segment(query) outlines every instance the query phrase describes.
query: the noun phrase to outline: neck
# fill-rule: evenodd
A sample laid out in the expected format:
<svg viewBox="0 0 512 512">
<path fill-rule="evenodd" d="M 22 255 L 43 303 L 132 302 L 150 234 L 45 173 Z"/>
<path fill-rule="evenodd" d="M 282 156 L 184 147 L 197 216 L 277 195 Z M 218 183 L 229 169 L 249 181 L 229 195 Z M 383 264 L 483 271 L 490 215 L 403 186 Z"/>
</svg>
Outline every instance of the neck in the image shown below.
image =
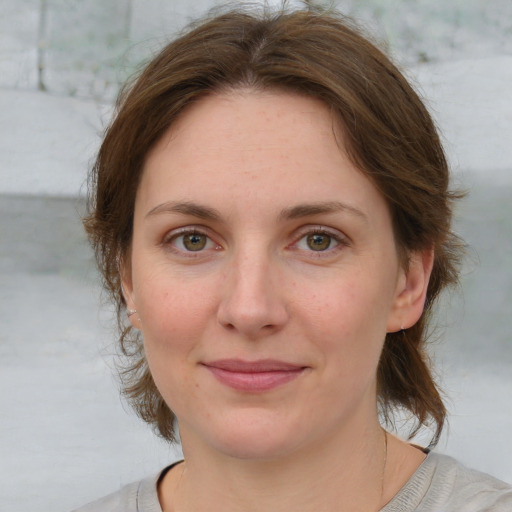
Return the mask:
<svg viewBox="0 0 512 512">
<path fill-rule="evenodd" d="M 348 429 L 341 436 L 339 432 L 328 442 L 308 447 L 307 454 L 303 449 L 276 459 L 255 460 L 240 459 L 218 453 L 193 450 L 188 454 L 184 443 L 185 462 L 170 473 L 161 490 L 160 495 L 164 511 L 203 511 L 244 512 L 260 510 L 307 512 L 319 510 L 341 510 L 353 512 L 363 512 L 378 511 L 383 505 L 384 487 L 387 458 L 387 437 L 376 421 L 372 428 L 356 431 Z"/>
</svg>

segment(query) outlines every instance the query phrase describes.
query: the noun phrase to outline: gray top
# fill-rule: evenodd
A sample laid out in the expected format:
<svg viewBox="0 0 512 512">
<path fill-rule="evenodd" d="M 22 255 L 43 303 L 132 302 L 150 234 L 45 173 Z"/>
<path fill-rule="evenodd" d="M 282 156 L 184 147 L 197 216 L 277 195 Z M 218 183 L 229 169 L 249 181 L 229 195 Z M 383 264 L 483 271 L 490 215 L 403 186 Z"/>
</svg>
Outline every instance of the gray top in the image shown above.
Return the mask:
<svg viewBox="0 0 512 512">
<path fill-rule="evenodd" d="M 468 469 L 450 457 L 431 452 L 406 484 L 390 502 L 380 512 L 512 512 L 512 486 L 483 473 Z M 128 485 L 119 491 L 73 512 L 162 512 L 157 495 L 157 485 L 159 478 L 170 468 L 166 468 L 161 472 L 149 478 Z"/>
</svg>

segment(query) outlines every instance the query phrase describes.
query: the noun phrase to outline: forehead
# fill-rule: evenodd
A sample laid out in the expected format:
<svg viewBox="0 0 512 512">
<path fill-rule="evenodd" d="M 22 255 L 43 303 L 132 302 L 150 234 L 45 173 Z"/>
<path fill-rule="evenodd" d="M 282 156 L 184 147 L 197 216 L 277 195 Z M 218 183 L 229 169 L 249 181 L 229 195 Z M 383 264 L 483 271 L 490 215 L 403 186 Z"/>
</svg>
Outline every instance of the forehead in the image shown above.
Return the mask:
<svg viewBox="0 0 512 512">
<path fill-rule="evenodd" d="M 302 95 L 272 91 L 238 90 L 204 97 L 188 107 L 164 135 L 148 155 L 139 191 L 138 198 L 149 205 L 176 199 L 181 201 L 201 199 L 224 202 L 238 197 L 247 200 L 257 198 L 259 206 L 267 202 L 269 206 L 294 199 L 298 202 L 338 201 L 340 194 L 362 203 L 374 200 L 378 193 L 371 182 L 350 161 L 343 146 L 342 129 L 327 105 L 319 100 Z M 281 204 L 282 209 L 290 204 Z"/>
<path fill-rule="evenodd" d="M 187 107 L 168 130 L 150 153 L 179 145 L 188 145 L 202 152 L 215 149 L 221 140 L 224 147 L 234 151 L 238 149 L 245 152 L 256 151 L 262 146 L 268 149 L 280 147 L 284 150 L 301 146 L 308 139 L 313 144 L 329 139 L 329 146 L 343 143 L 340 123 L 334 119 L 329 107 L 320 100 L 311 97 L 278 90 L 262 91 L 245 88 L 203 96 Z"/>
</svg>

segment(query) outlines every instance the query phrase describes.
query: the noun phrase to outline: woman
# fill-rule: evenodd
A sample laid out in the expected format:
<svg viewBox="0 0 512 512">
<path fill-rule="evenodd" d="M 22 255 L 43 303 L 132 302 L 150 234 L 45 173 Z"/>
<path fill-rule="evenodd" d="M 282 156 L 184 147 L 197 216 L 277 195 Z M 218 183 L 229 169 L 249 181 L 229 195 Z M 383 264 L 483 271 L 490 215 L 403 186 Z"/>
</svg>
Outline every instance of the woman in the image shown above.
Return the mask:
<svg viewBox="0 0 512 512">
<path fill-rule="evenodd" d="M 117 306 L 122 346 L 126 360 L 124 391 L 141 417 L 168 441 L 175 441 L 178 425 L 185 460 L 82 509 L 128 511 L 291 511 L 504 511 L 512 508 L 512 489 L 507 484 L 465 468 L 452 460 L 398 439 L 384 430 L 397 410 L 406 410 L 418 420 L 411 436 L 422 426 L 433 428 L 433 446 L 443 429 L 446 412 L 424 354 L 429 317 L 438 295 L 447 286 L 456 283 L 460 244 L 450 230 L 452 203 L 458 196 L 448 190 L 449 173 L 441 144 L 428 112 L 402 75 L 351 23 L 335 13 L 310 10 L 270 14 L 232 11 L 201 22 L 163 50 L 120 98 L 117 114 L 103 141 L 93 173 L 90 216 L 84 221 L 108 289 Z"/>
</svg>

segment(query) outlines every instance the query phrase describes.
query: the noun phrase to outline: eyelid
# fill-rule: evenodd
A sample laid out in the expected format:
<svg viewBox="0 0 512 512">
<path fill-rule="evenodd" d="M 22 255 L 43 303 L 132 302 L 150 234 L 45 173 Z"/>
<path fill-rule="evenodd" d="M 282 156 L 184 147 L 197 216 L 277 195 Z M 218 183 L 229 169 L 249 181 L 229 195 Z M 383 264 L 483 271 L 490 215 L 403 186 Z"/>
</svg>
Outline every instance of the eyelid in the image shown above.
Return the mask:
<svg viewBox="0 0 512 512">
<path fill-rule="evenodd" d="M 294 237 L 294 241 L 290 244 L 290 248 L 300 250 L 295 246 L 306 236 L 317 234 L 321 234 L 329 236 L 337 242 L 337 245 L 324 251 L 307 251 L 315 254 L 315 257 L 327 256 L 338 249 L 352 245 L 349 237 L 339 230 L 321 225 L 308 225 L 300 228 L 296 233 Z"/>
<path fill-rule="evenodd" d="M 163 237 L 162 242 L 165 244 L 178 237 L 186 234 L 190 234 L 195 233 L 207 236 L 211 238 L 207 228 L 203 226 L 199 225 L 188 225 L 181 227 L 175 228 L 167 232 Z"/>
<path fill-rule="evenodd" d="M 293 240 L 288 246 L 289 249 L 300 250 L 295 246 L 306 236 L 316 234 L 323 234 L 332 237 L 337 243 L 335 247 L 322 251 L 307 251 L 320 256 L 330 254 L 337 249 L 349 246 L 351 245 L 351 240 L 346 234 L 337 229 L 328 227 L 324 225 L 306 225 L 298 229 L 293 236 Z M 181 236 L 194 233 L 205 236 L 215 245 L 215 250 L 222 249 L 222 245 L 217 241 L 217 237 L 213 236 L 209 228 L 202 225 L 189 225 L 177 228 L 169 231 L 163 236 L 161 246 L 172 246 L 172 242 Z M 174 247 L 172 249 L 178 253 L 196 257 L 207 251 L 204 250 L 195 252 L 193 251 L 183 251 Z"/>
<path fill-rule="evenodd" d="M 313 234 L 317 233 L 324 234 L 331 236 L 336 239 L 341 241 L 345 240 L 347 243 L 350 242 L 350 238 L 344 233 L 338 229 L 333 228 L 318 224 L 313 224 L 304 226 L 298 229 L 295 238 L 297 239 L 301 238 L 306 235 Z"/>
<path fill-rule="evenodd" d="M 161 245 L 167 247 L 171 250 L 182 255 L 187 255 L 187 257 L 198 257 L 203 253 L 208 251 L 207 249 L 198 251 L 187 251 L 181 250 L 176 247 L 173 247 L 172 242 L 182 236 L 189 234 L 198 234 L 206 237 L 215 245 L 214 250 L 218 250 L 222 248 L 221 244 L 211 235 L 211 230 L 204 226 L 198 225 L 189 225 L 177 228 L 176 228 L 169 231 L 164 235 L 162 240 Z"/>
</svg>

